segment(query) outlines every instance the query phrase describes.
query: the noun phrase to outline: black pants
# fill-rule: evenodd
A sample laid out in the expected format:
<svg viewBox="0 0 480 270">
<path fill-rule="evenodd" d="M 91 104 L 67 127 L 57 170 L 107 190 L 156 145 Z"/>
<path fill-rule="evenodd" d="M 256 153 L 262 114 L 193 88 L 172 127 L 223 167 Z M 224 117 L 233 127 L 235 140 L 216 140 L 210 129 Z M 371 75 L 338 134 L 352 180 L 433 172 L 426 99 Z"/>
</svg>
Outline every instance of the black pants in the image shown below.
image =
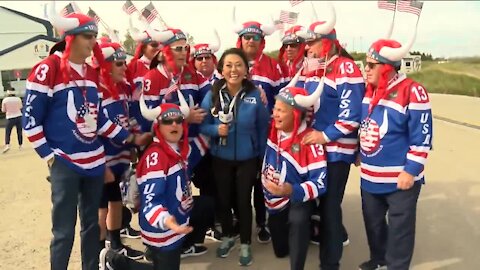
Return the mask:
<svg viewBox="0 0 480 270">
<path fill-rule="evenodd" d="M 319 204 L 321 222 L 320 231 L 320 268 L 324 270 L 339 269 L 340 261 L 343 251 L 344 231 L 342 223 L 342 214 L 341 205 L 350 169 L 350 164 L 343 162 L 327 162 L 327 190 L 325 194 L 320 197 L 320 206 Z"/>
<path fill-rule="evenodd" d="M 22 125 L 21 121 L 22 117 L 20 115 L 19 117 L 11 118 L 12 119 L 7 119 L 6 131 L 5 140 L 5 144 L 8 145 L 10 144 L 10 140 L 11 134 L 13 127 L 17 127 L 16 128 L 18 143 L 21 146 L 23 143 L 22 129 Z"/>
<path fill-rule="evenodd" d="M 189 247 L 195 244 L 199 244 L 203 243 L 205 238 L 205 234 L 207 230 L 214 221 L 214 205 L 212 197 L 202 196 L 193 196 L 193 208 L 190 214 L 190 218 L 189 225 L 193 227 L 193 231 L 187 235 L 183 245 L 183 247 Z"/>
<path fill-rule="evenodd" d="M 416 182 L 411 189 L 403 191 L 398 191 L 387 194 L 374 194 L 361 190 L 363 215 L 370 252 L 370 259 L 378 263 L 386 263 L 389 270 L 400 270 L 409 269 L 410 264 L 414 249 L 416 216 L 417 202 L 421 188 L 421 183 Z M 387 225 L 386 214 L 388 214 L 388 223 Z"/>
<path fill-rule="evenodd" d="M 220 209 L 217 196 L 217 190 L 215 182 L 214 177 L 212 166 L 212 157 L 210 153 L 207 153 L 201 160 L 193 169 L 193 171 L 191 179 L 193 183 L 199 190 L 201 196 L 209 197 L 213 200 L 214 208 L 215 218 L 219 220 L 220 213 Z M 214 228 L 214 220 L 213 223 L 208 226 Z"/>
<path fill-rule="evenodd" d="M 303 202 L 301 203 L 292 203 L 285 209 L 277 213 L 269 215 L 268 225 L 271 233 L 272 243 L 275 255 L 280 258 L 290 255 L 290 270 L 303 270 L 307 255 L 310 237 L 310 218 L 313 206 L 311 202 Z"/>
<path fill-rule="evenodd" d="M 251 244 L 252 218 L 251 195 L 254 182 L 255 184 L 258 168 L 258 159 L 255 158 L 243 161 L 231 161 L 213 157 L 213 165 L 214 173 L 221 213 L 220 217 L 223 235 L 230 237 L 233 236 L 233 224 L 232 209 L 235 203 L 231 197 L 232 192 L 236 192 L 236 202 L 238 209 L 238 217 L 240 225 L 240 239 L 242 244 Z"/>
<path fill-rule="evenodd" d="M 266 220 L 266 208 L 264 198 L 263 187 L 261 181 L 261 176 L 260 172 L 261 168 L 261 162 L 257 170 L 257 176 L 254 185 L 253 203 L 255 211 L 255 215 L 256 225 L 259 226 L 265 226 Z"/>
<path fill-rule="evenodd" d="M 151 251 L 151 257 L 153 261 L 153 269 L 156 270 L 179 270 L 180 268 L 180 262 L 182 249 L 180 248 L 170 251 L 157 251 L 156 249 L 149 247 Z"/>
</svg>

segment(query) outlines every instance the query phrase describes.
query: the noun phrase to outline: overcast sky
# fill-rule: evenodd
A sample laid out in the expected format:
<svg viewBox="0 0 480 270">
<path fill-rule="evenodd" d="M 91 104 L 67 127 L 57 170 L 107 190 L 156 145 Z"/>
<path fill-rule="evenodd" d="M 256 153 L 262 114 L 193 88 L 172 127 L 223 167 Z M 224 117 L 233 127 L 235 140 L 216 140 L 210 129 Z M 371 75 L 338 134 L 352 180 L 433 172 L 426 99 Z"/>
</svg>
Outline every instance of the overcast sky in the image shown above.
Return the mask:
<svg viewBox="0 0 480 270">
<path fill-rule="evenodd" d="M 218 30 L 222 43 L 221 51 L 227 48 L 235 46 L 237 36 L 233 33 L 232 14 L 233 6 L 236 6 L 238 21 L 256 20 L 262 23 L 271 23 L 270 17 L 278 18 L 281 9 L 299 12 L 298 24 L 308 26 L 312 21 L 312 2 L 306 1 L 292 8 L 287 0 L 283 1 L 153 1 L 154 5 L 168 25 L 188 32 L 193 36 L 196 43 L 212 41 L 214 27 Z M 425 1 L 418 28 L 418 34 L 413 50 L 431 53 L 435 57 L 470 56 L 480 56 L 480 2 L 474 1 Z M 393 12 L 377 9 L 377 1 L 333 1 L 337 14 L 337 21 L 336 25 L 337 35 L 341 43 L 347 43 L 347 50 L 366 51 L 372 42 L 384 36 L 391 21 Z M 122 38 L 128 27 L 128 16 L 122 10 L 123 1 L 75 1 L 85 14 L 90 6 L 110 27 L 120 30 Z M 408 40 L 417 20 L 417 15 L 397 12 L 395 27 L 392 38 L 404 43 Z M 27 13 L 34 16 L 43 17 L 43 4 L 49 2 L 33 1 L 0 1 L 0 5 Z M 266 38 L 266 51 L 278 49 L 280 45 L 279 34 L 275 33 L 271 36 Z M 325 3 L 320 1 L 313 2 L 320 20 L 324 16 Z M 137 9 L 141 10 L 150 1 L 133 1 Z M 59 12 L 69 1 L 57 1 L 56 7 Z M 160 25 L 156 19 L 152 24 L 154 27 Z M 139 21 L 134 21 L 135 26 L 140 27 Z M 101 28 L 100 32 L 106 32 Z"/>
</svg>

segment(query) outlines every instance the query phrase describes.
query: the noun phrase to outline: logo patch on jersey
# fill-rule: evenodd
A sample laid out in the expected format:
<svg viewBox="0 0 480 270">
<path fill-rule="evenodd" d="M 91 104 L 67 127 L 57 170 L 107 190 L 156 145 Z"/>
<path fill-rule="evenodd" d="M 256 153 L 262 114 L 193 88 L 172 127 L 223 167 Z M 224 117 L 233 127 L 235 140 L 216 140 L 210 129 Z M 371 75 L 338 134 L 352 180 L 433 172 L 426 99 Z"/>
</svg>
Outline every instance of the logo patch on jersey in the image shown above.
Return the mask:
<svg viewBox="0 0 480 270">
<path fill-rule="evenodd" d="M 299 144 L 293 144 L 291 147 L 292 154 L 293 153 L 298 153 L 300 151 L 300 147 Z"/>
<path fill-rule="evenodd" d="M 190 73 L 186 73 L 184 76 L 185 81 L 187 82 L 191 80 L 192 79 L 192 75 Z"/>
<path fill-rule="evenodd" d="M 253 104 L 257 104 L 256 99 L 255 97 L 248 97 L 244 98 L 244 101 L 247 103 Z"/>
<path fill-rule="evenodd" d="M 393 91 L 395 92 L 390 93 L 388 97 L 388 99 L 395 99 L 398 95 L 398 91 Z"/>
<path fill-rule="evenodd" d="M 362 151 L 366 154 L 370 156 L 375 156 L 383 148 L 380 144 L 381 140 L 386 134 L 388 130 L 388 119 L 387 110 L 384 110 L 384 114 L 383 121 L 382 125 L 380 127 L 375 120 L 371 118 L 367 118 L 363 120 L 360 126 L 360 146 Z"/>
</svg>

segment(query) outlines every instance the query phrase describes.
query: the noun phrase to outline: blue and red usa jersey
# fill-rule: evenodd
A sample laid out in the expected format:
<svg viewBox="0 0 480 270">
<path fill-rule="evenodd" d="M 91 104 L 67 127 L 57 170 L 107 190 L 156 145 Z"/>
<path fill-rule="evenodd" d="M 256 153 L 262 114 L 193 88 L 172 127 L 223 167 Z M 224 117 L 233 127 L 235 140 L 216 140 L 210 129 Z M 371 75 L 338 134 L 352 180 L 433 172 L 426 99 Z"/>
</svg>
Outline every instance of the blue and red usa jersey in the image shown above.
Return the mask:
<svg viewBox="0 0 480 270">
<path fill-rule="evenodd" d="M 271 194 L 264 188 L 263 188 L 266 207 L 269 213 L 276 213 L 287 207 L 290 201 L 295 202 L 305 202 L 316 198 L 326 192 L 327 184 L 326 172 L 327 174 L 326 155 L 323 146 L 318 144 L 306 145 L 301 144 L 303 137 L 314 129 L 307 127 L 305 121 L 300 127 L 291 147 L 287 148 L 288 147 L 285 143 L 292 135 L 283 133 L 278 141 L 278 138 L 268 138 L 262 171 L 262 184 L 266 181 L 272 181 L 278 184 L 287 183 L 291 184 L 293 188 L 293 193 L 288 197 L 279 197 Z"/>
<path fill-rule="evenodd" d="M 167 71 L 163 65 L 159 65 L 158 67 L 149 71 L 144 77 L 144 84 L 143 93 L 146 104 L 150 107 L 156 107 L 163 103 L 173 103 L 179 105 L 177 91 L 181 91 L 187 103 L 191 103 L 200 105 L 206 93 L 210 91 L 211 87 L 210 81 L 191 69 L 186 67 L 180 75 L 176 79 L 172 80 L 170 72 Z M 191 124 L 189 127 L 189 137 L 196 137 L 199 133 L 199 129 L 198 124 Z M 148 126 L 143 126 L 141 130 L 150 131 L 151 127 L 151 121 Z"/>
<path fill-rule="evenodd" d="M 361 173 L 361 188 L 371 193 L 389 193 L 397 190 L 397 179 L 400 172 L 404 171 L 414 176 L 414 180 L 424 182 L 424 167 L 431 147 L 433 133 L 432 128 L 432 113 L 427 91 L 423 86 L 408 78 L 404 74 L 400 74 L 391 81 L 387 89 L 387 95 L 381 99 L 369 115 L 369 107 L 372 99 L 373 93 L 366 95 L 363 100 L 362 111 L 362 122 L 359 133 L 360 141 Z"/>
<path fill-rule="evenodd" d="M 104 108 L 104 112 L 108 119 L 117 125 L 122 127 L 126 130 L 133 132 L 137 127 L 130 126 L 129 113 L 129 102 L 131 99 L 131 88 L 132 88 L 128 82 L 122 82 L 117 84 L 118 94 L 118 98 L 113 97 L 107 90 L 102 88 L 103 95 L 102 106 Z M 119 175 L 123 174 L 128 167 L 131 159 L 130 154 L 130 147 L 123 144 L 119 144 L 110 138 L 100 137 L 105 149 L 106 159 L 106 165 L 111 169 L 114 174 Z"/>
<path fill-rule="evenodd" d="M 155 137 L 154 141 L 145 151 L 137 166 L 137 182 L 139 186 L 140 198 L 140 203 L 139 222 L 141 230 L 141 237 L 144 244 L 150 246 L 156 247 L 162 250 L 173 250 L 181 247 L 184 240 L 185 234 L 178 234 L 165 226 L 165 219 L 171 216 L 175 217 L 177 223 L 181 225 L 186 225 L 189 223 L 190 213 L 193 206 L 193 202 L 190 179 L 191 174 L 191 170 L 200 160 L 204 151 L 198 148 L 196 143 L 191 142 L 188 157 L 188 161 L 184 163 L 172 161 L 159 145 L 158 140 Z"/>
<path fill-rule="evenodd" d="M 129 72 L 132 74 L 133 78 L 134 87 L 132 88 L 131 95 L 131 100 L 129 101 L 130 113 L 131 117 L 133 117 L 140 126 L 146 126 L 150 123 L 141 115 L 139 104 L 139 98 L 142 91 L 143 85 L 143 78 L 149 70 L 150 60 L 144 56 L 140 57 L 142 58 L 131 61 L 128 66 Z"/>
<path fill-rule="evenodd" d="M 343 161 L 349 163 L 354 163 L 358 141 L 357 137 L 361 114 L 361 108 L 362 100 L 365 94 L 365 84 L 361 73 L 354 61 L 344 57 L 334 56 L 327 65 L 327 70 L 324 81 L 325 85 L 319 101 L 313 106 L 314 112 L 312 126 L 314 129 L 322 132 L 327 142 L 325 146 L 328 156 L 328 162 L 332 162 Z M 319 83 L 324 71 L 323 68 L 306 75 L 305 84 L 299 83 L 296 86 L 304 87 L 311 95 Z"/>
<path fill-rule="evenodd" d="M 261 87 L 264 91 L 268 101 L 267 106 L 270 115 L 272 112 L 275 101 L 275 97 L 278 93 L 281 88 L 285 85 L 285 79 L 280 66 L 277 61 L 268 56 L 262 53 L 250 69 L 251 80 L 257 87 Z"/>
<path fill-rule="evenodd" d="M 55 156 L 59 161 L 63 162 L 78 173 L 89 176 L 96 176 L 104 174 L 105 158 L 104 147 L 98 138 L 97 134 L 113 139 L 120 144 L 129 136 L 128 131 L 110 121 L 105 115 L 101 104 L 102 94 L 98 89 L 99 73 L 87 64 L 83 64 L 84 78 L 71 66 L 71 79 L 68 84 L 63 84 L 60 68 L 61 52 L 56 52 L 33 67 L 26 84 L 26 97 L 24 102 L 23 127 L 28 138 L 41 158 L 47 160 Z"/>
</svg>

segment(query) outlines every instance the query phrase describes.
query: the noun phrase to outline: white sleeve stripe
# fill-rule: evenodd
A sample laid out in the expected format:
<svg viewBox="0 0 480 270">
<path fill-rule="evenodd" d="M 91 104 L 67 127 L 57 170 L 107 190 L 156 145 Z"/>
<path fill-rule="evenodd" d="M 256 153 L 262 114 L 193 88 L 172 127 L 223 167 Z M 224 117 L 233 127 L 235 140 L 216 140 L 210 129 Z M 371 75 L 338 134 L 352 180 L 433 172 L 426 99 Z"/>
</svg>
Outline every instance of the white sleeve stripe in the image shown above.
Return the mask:
<svg viewBox="0 0 480 270">
<path fill-rule="evenodd" d="M 38 83 L 27 81 L 26 84 L 26 89 L 33 91 L 37 91 L 38 92 L 47 94 L 48 92 L 52 90 L 51 88 L 45 85 L 40 84 Z"/>
<path fill-rule="evenodd" d="M 35 141 L 31 141 L 32 145 L 33 143 L 34 148 L 37 148 L 43 145 L 44 144 L 48 143 L 47 142 L 44 136 L 43 138 L 41 138 Z"/>
<path fill-rule="evenodd" d="M 88 80 L 76 80 L 75 82 L 71 81 L 66 85 L 62 83 L 58 84 L 54 86 L 53 91 L 54 93 L 60 91 L 65 90 L 69 88 L 80 87 L 84 87 L 84 86 L 88 87 L 92 87 L 97 88 L 97 84 L 95 82 Z"/>
<path fill-rule="evenodd" d="M 43 126 L 38 126 L 36 127 L 31 129 L 25 130 L 24 130 L 27 136 L 30 137 L 38 134 L 42 132 L 43 132 Z"/>
<path fill-rule="evenodd" d="M 138 184 L 141 184 L 147 181 L 152 179 L 165 178 L 165 174 L 164 171 L 152 171 L 138 178 L 137 181 Z"/>
<path fill-rule="evenodd" d="M 426 158 L 417 156 L 410 153 L 407 153 L 407 159 L 408 159 L 415 162 L 419 163 L 423 165 L 426 163 Z"/>
<path fill-rule="evenodd" d="M 98 131 L 98 133 L 102 133 L 106 132 L 106 129 L 107 131 L 110 126 L 112 124 L 108 122 L 104 124 Z"/>
<path fill-rule="evenodd" d="M 344 83 L 355 84 L 364 83 L 364 81 L 363 77 L 344 77 L 340 78 L 337 78 L 335 81 L 337 85 L 344 84 Z"/>
<path fill-rule="evenodd" d="M 429 152 L 431 148 L 429 147 L 431 146 L 410 146 L 410 150 L 418 152 Z"/>
<path fill-rule="evenodd" d="M 431 108 L 431 104 L 429 103 L 411 103 L 408 105 L 408 109 L 413 110 L 430 110 Z"/>
<path fill-rule="evenodd" d="M 197 84 L 181 84 L 180 87 L 181 90 L 198 90 L 198 88 L 199 88 Z"/>
<path fill-rule="evenodd" d="M 325 160 L 323 161 L 312 163 L 308 165 L 307 164 L 307 169 L 309 170 L 313 170 L 317 169 L 324 168 L 327 166 L 327 162 Z"/>
</svg>

